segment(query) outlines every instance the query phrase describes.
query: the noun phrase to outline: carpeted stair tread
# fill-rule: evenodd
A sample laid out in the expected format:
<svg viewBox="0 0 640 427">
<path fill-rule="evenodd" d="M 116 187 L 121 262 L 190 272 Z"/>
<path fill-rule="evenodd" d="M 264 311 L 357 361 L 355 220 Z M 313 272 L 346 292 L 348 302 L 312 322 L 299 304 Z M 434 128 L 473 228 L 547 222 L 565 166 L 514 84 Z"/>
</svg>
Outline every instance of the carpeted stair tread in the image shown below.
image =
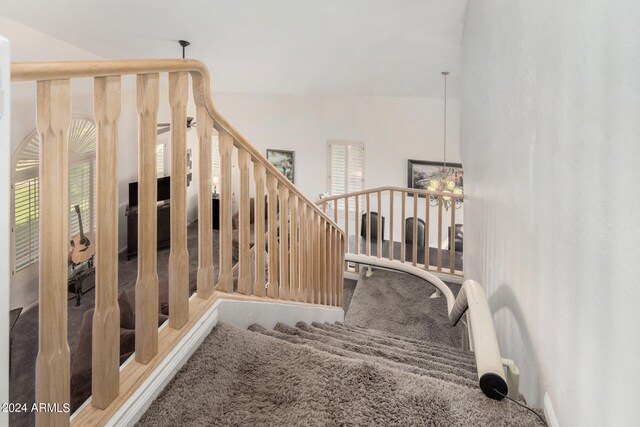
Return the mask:
<svg viewBox="0 0 640 427">
<path fill-rule="evenodd" d="M 486 398 L 478 388 L 474 389 L 388 367 L 380 363 L 327 354 L 305 345 L 296 345 L 255 332 L 237 329 L 220 322 L 139 421 L 138 426 L 181 426 L 224 425 L 229 426 L 252 425 L 361 426 L 376 425 L 523 426 L 538 425 L 534 416 L 524 409 L 505 401 L 499 402 Z"/>
<path fill-rule="evenodd" d="M 328 336 L 341 341 L 346 341 L 354 344 L 361 345 L 377 350 L 392 352 L 403 356 L 441 363 L 445 366 L 450 366 L 454 365 L 458 368 L 467 370 L 472 373 L 476 372 L 475 364 L 471 363 L 467 360 L 452 359 L 449 355 L 443 355 L 436 352 L 418 351 L 411 349 L 402 348 L 381 343 L 374 339 L 370 339 L 361 335 L 357 335 L 351 336 L 331 330 L 328 326 L 321 323 L 314 322 L 310 325 L 302 324 L 308 330 Z"/>
<path fill-rule="evenodd" d="M 351 330 L 360 333 L 373 336 L 382 337 L 395 340 L 400 342 L 404 342 L 420 346 L 437 347 L 443 350 L 463 355 L 467 355 L 471 357 L 471 353 L 449 345 L 436 342 L 420 340 L 384 331 L 368 328 L 362 326 L 340 322 L 334 323 L 339 327 Z"/>
<path fill-rule="evenodd" d="M 383 335 L 384 334 L 367 333 L 360 329 L 355 328 L 351 328 L 342 324 L 334 323 L 324 323 L 333 330 L 342 332 L 350 335 L 367 337 L 378 342 L 393 346 L 427 352 L 431 351 L 447 355 L 455 358 L 459 360 L 466 360 L 472 363 L 475 359 L 473 353 L 471 352 L 441 344 L 428 342 L 417 342 L 407 341 L 400 336 L 393 336 L 393 334 Z"/>
<path fill-rule="evenodd" d="M 295 328 L 279 323 L 273 328 L 280 332 L 296 335 L 313 340 L 317 340 L 329 345 L 358 353 L 390 360 L 419 368 L 435 371 L 444 372 L 458 378 L 463 379 L 466 385 L 468 380 L 473 381 L 477 381 L 477 374 L 467 369 L 461 369 L 455 366 L 445 364 L 430 360 L 419 359 L 399 353 L 356 344 L 351 342 L 337 339 L 312 330 L 300 321 Z"/>
<path fill-rule="evenodd" d="M 436 378 L 441 380 L 472 388 L 478 388 L 478 379 L 472 380 L 440 371 L 426 369 L 403 363 L 397 362 L 387 359 L 356 352 L 327 344 L 322 341 L 304 338 L 298 335 L 284 333 L 277 330 L 270 330 L 265 328 L 260 325 L 254 324 L 249 327 L 249 330 L 255 332 L 274 338 L 279 339 L 297 345 L 305 345 L 320 351 L 337 356 L 363 360 L 364 361 L 380 363 L 391 368 L 398 369 L 418 375 Z"/>
<path fill-rule="evenodd" d="M 443 359 L 448 363 L 452 361 L 467 366 L 471 369 L 475 370 L 475 359 L 470 355 L 447 351 L 443 350 L 438 347 L 426 346 L 418 347 L 409 343 L 403 343 L 382 337 L 372 336 L 336 327 L 334 324 L 313 322 L 311 325 L 316 328 L 323 329 L 345 339 L 364 340 L 371 343 L 388 348 L 401 349 L 408 354 L 415 354 L 421 357 L 431 357 Z"/>
<path fill-rule="evenodd" d="M 454 374 L 462 376 L 471 379 L 477 379 L 477 372 L 474 366 L 471 366 L 467 363 L 459 363 L 438 357 L 434 357 L 425 352 L 419 353 L 408 351 L 395 347 L 391 347 L 377 344 L 374 342 L 351 339 L 347 337 L 335 335 L 330 332 L 314 327 L 303 322 L 298 322 L 295 326 L 309 333 L 325 336 L 334 340 L 354 346 L 358 346 L 363 351 L 379 355 L 379 357 L 391 358 L 399 362 L 410 364 L 416 366 L 431 366 L 436 369 L 449 370 Z"/>
</svg>

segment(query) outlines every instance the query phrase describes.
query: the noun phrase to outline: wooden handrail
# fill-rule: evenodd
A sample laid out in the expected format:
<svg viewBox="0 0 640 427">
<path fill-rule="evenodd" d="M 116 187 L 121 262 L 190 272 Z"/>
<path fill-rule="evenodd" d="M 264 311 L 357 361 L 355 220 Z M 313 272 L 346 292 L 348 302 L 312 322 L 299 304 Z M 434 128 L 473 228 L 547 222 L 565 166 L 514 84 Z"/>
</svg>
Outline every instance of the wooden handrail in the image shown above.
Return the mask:
<svg viewBox="0 0 640 427">
<path fill-rule="evenodd" d="M 387 257 L 390 261 L 398 257 L 402 263 L 407 262 L 414 266 L 420 265 L 425 270 L 435 270 L 439 273 L 461 277 L 462 271 L 456 269 L 456 253 L 455 238 L 456 206 L 463 202 L 464 196 L 460 194 L 391 186 L 384 186 L 326 197 L 315 202 L 318 206 L 326 210 L 327 206 L 334 206 L 334 216 L 349 238 L 355 238 L 355 247 L 345 247 L 347 253 L 373 255 L 378 258 Z M 349 234 L 349 200 L 355 199 L 354 233 Z M 429 236 L 437 237 L 436 254 L 430 257 Z M 431 202 L 434 207 L 433 212 L 436 216 L 437 226 L 430 227 Z M 451 241 L 448 256 L 443 258 L 444 253 L 447 249 L 442 244 L 446 236 Z M 425 232 L 423 236 L 418 234 L 419 223 L 424 218 Z M 340 217 L 335 208 L 344 204 L 344 215 Z M 413 229 L 409 228 L 406 221 L 411 218 L 415 219 Z M 399 221 L 400 236 L 395 237 L 395 227 L 399 224 L 393 221 Z M 420 264 L 417 257 L 424 250 L 424 261 Z M 442 232 L 446 225 L 450 220 L 450 233 Z M 397 239 L 400 244 L 398 255 L 393 244 Z M 444 214 L 445 203 L 447 209 L 451 209 L 447 219 Z M 398 207 L 395 202 L 397 194 L 400 198 Z M 425 204 L 425 209 L 418 209 L 421 203 Z M 371 200 L 372 194 L 376 199 L 373 206 Z M 387 253 L 383 253 L 383 245 L 387 246 Z M 363 227 L 358 226 L 362 215 Z M 355 271 L 359 272 L 359 265 L 355 264 Z M 418 245 L 424 236 L 424 245 Z M 377 220 L 373 216 L 377 207 Z M 372 227 L 376 227 L 377 233 L 372 232 Z M 430 266 L 430 262 L 436 262 L 435 266 Z M 384 233 L 389 236 L 387 241 Z M 376 250 L 372 251 L 373 243 Z M 363 203 L 359 202 L 362 197 Z M 349 270 L 349 266 L 344 267 Z"/>
<path fill-rule="evenodd" d="M 346 253 L 346 258 L 351 261 L 366 265 L 370 265 L 404 272 L 420 278 L 432 284 L 444 295 L 447 305 L 447 316 L 451 327 L 456 326 L 464 314 L 468 312 L 469 331 L 474 347 L 474 354 L 476 362 L 476 371 L 478 376 L 480 388 L 487 397 L 500 401 L 509 391 L 503 367 L 503 360 L 501 356 L 493 319 L 486 296 L 481 286 L 473 280 L 465 280 L 461 289 L 455 298 L 450 288 L 435 275 L 407 263 L 370 256 L 350 254 Z"/>
<path fill-rule="evenodd" d="M 334 200 L 344 199 L 352 197 L 387 191 L 391 191 L 412 194 L 416 193 L 419 195 L 438 196 L 449 197 L 456 200 L 463 200 L 465 195 L 444 192 L 440 192 L 421 189 L 415 189 L 402 187 L 388 186 L 384 186 L 359 191 L 325 197 L 316 201 L 317 205 L 325 204 Z"/>
</svg>

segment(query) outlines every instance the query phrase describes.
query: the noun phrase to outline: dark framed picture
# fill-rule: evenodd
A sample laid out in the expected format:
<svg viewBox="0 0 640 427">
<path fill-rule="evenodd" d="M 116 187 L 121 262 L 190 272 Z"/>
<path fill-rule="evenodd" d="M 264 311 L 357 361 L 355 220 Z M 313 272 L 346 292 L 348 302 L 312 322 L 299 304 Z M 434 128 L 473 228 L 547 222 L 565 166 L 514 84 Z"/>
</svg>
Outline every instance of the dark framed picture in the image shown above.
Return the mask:
<svg viewBox="0 0 640 427">
<path fill-rule="evenodd" d="M 443 162 L 435 161 L 410 160 L 408 162 L 408 188 L 412 188 L 441 191 L 446 190 L 458 192 L 463 190 L 464 186 L 464 175 L 462 165 L 458 163 L 446 163 L 446 167 Z M 448 186 L 453 188 L 443 188 L 443 180 Z"/>
<path fill-rule="evenodd" d="M 294 151 L 281 150 L 271 149 L 266 149 L 266 155 L 267 159 L 282 173 L 294 184 L 295 168 L 294 170 L 295 164 Z"/>
</svg>

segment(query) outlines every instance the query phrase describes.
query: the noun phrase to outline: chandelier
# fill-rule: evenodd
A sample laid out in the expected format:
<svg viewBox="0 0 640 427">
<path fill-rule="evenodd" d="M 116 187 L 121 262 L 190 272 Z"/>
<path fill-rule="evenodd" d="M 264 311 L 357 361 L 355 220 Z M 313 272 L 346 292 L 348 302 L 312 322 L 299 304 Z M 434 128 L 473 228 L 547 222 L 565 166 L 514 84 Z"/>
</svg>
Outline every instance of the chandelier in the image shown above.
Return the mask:
<svg viewBox="0 0 640 427">
<path fill-rule="evenodd" d="M 429 176 L 429 181 L 426 189 L 433 192 L 448 193 L 459 195 L 463 195 L 463 190 L 461 186 L 462 182 L 462 174 L 459 168 L 447 167 L 446 156 L 446 145 L 447 105 L 447 77 L 450 73 L 446 71 L 441 73 L 444 77 L 444 115 L 443 160 L 443 166 Z M 453 205 L 458 209 L 462 206 L 462 198 L 454 198 L 444 195 L 442 198 L 442 202 L 446 211 Z M 430 195 L 430 206 L 438 206 L 439 202 L 439 195 Z"/>
</svg>

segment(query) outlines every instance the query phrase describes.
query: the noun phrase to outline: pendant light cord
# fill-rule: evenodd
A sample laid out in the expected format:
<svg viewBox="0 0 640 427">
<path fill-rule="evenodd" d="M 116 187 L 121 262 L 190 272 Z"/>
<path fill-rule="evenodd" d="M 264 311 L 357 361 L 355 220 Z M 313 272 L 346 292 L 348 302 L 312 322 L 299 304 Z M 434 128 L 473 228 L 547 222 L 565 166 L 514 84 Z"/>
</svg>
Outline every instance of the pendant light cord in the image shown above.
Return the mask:
<svg viewBox="0 0 640 427">
<path fill-rule="evenodd" d="M 446 171 L 446 156 L 447 134 L 447 77 L 450 72 L 442 72 L 444 79 L 444 129 L 443 160 L 443 166 Z"/>
</svg>

